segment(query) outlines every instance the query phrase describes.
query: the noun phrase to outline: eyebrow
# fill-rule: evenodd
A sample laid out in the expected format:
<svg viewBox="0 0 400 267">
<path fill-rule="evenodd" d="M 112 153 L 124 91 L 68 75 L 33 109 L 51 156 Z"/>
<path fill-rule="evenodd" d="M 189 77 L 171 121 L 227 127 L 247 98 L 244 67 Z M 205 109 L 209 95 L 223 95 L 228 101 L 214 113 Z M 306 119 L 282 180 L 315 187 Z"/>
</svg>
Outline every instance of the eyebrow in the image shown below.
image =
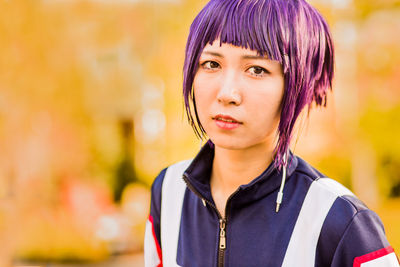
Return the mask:
<svg viewBox="0 0 400 267">
<path fill-rule="evenodd" d="M 203 54 L 206 54 L 214 56 L 223 58 L 223 55 L 219 53 L 210 51 L 203 51 Z"/>
<path fill-rule="evenodd" d="M 268 60 L 268 58 L 264 56 L 258 55 L 245 55 L 240 58 L 245 59 L 253 59 L 264 60 Z M 221 54 L 216 52 L 208 51 L 203 51 L 203 54 L 206 54 L 222 58 L 224 58 L 225 57 Z"/>
<path fill-rule="evenodd" d="M 255 59 L 268 60 L 268 58 L 264 56 L 258 55 L 246 55 L 241 58 L 246 59 Z"/>
</svg>

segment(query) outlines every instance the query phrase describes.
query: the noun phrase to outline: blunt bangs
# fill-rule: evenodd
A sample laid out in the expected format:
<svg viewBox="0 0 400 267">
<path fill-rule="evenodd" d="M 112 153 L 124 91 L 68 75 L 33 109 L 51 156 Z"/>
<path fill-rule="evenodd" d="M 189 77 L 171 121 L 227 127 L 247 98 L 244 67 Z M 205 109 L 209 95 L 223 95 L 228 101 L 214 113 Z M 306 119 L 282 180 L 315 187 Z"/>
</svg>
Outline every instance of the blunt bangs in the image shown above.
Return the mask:
<svg viewBox="0 0 400 267">
<path fill-rule="evenodd" d="M 199 138 L 206 137 L 206 133 L 199 120 L 196 108 L 193 89 L 193 81 L 198 69 L 199 59 L 204 47 L 218 39 L 220 42 L 254 50 L 259 54 L 281 63 L 285 82 L 285 92 L 282 100 L 280 121 L 278 128 L 278 140 L 275 150 L 276 154 L 274 163 L 276 167 L 284 166 L 284 155 L 289 148 L 293 130 L 297 117 L 306 105 L 311 108 L 313 101 L 317 105 L 326 106 L 327 91 L 332 88 L 332 82 L 334 71 L 334 53 L 332 40 L 328 25 L 318 11 L 303 0 L 211 0 L 200 12 L 194 20 L 191 26 L 186 46 L 185 59 L 183 71 L 183 93 L 186 113 L 190 124 Z"/>
</svg>

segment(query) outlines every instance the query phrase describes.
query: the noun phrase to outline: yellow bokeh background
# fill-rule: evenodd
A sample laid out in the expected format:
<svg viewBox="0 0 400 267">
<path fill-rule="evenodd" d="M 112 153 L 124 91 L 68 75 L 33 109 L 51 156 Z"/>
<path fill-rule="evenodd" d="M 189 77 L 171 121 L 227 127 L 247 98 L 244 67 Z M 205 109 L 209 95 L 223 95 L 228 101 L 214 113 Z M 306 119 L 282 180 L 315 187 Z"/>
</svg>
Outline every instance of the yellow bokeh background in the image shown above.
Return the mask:
<svg viewBox="0 0 400 267">
<path fill-rule="evenodd" d="M 190 23 L 206 1 L 200 0 L 4 0 L 0 2 L 0 182 L 0 266 L 43 265 L 50 263 L 72 266 L 103 264 L 98 266 L 142 266 L 143 232 L 149 206 L 149 186 L 160 170 L 174 162 L 193 157 L 201 144 L 185 120 L 182 96 L 182 71 L 185 45 Z M 313 0 L 312 2 L 330 22 L 336 50 L 336 74 L 333 91 L 329 96 L 327 109 L 316 108 L 299 119 L 292 149 L 327 175 L 345 184 L 382 217 L 389 240 L 396 251 L 400 251 L 400 46 L 400 6 L 397 0 Z"/>
</svg>

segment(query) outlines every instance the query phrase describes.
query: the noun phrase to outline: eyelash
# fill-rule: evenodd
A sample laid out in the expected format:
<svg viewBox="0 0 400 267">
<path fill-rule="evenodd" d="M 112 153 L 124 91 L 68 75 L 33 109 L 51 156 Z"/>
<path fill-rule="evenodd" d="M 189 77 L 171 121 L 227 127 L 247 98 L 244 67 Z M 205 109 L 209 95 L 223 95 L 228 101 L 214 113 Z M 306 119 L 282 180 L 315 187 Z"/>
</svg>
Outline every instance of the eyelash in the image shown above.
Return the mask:
<svg viewBox="0 0 400 267">
<path fill-rule="evenodd" d="M 201 66 L 206 69 L 211 70 L 217 68 L 221 67 L 220 66 L 220 64 L 214 61 L 212 61 L 208 60 L 210 61 L 206 61 L 202 63 L 201 62 Z M 207 66 L 213 63 L 214 63 L 218 66 L 213 68 L 209 66 Z"/>
<path fill-rule="evenodd" d="M 203 68 L 209 70 L 213 70 L 217 68 L 220 68 L 220 64 L 218 62 L 210 60 L 209 60 L 200 64 Z M 270 72 L 264 68 L 259 66 L 252 66 L 247 69 L 247 71 L 254 69 L 260 70 L 264 73 L 258 74 L 250 71 L 250 75 L 257 77 L 261 77 L 265 75 L 265 74 L 269 74 Z M 216 66 L 212 67 L 210 65 L 212 64 L 216 64 Z"/>
<path fill-rule="evenodd" d="M 258 66 L 253 66 L 249 68 L 248 69 L 248 70 L 253 69 L 257 69 L 262 71 L 264 73 L 259 74 L 252 72 L 251 71 L 251 75 L 258 77 L 261 77 L 265 75 L 265 74 L 269 74 L 269 70 L 268 72 L 265 68 Z"/>
</svg>

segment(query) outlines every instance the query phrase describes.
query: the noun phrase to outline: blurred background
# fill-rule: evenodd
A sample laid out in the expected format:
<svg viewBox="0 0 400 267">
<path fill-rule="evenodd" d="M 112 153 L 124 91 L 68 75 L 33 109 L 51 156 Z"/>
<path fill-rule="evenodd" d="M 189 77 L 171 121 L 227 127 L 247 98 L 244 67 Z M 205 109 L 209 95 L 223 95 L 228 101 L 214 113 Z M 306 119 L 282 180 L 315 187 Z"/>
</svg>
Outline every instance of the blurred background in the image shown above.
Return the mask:
<svg viewBox="0 0 400 267">
<path fill-rule="evenodd" d="M 190 23 L 206 1 L 197 0 L 0 0 L 0 152 L 0 266 L 143 266 L 142 256 L 144 227 L 149 211 L 149 187 L 160 170 L 173 162 L 193 157 L 199 149 L 199 142 L 186 122 L 181 94 L 184 49 Z M 400 33 L 400 0 L 311 0 L 312 4 L 316 6 L 330 23 L 336 47 L 336 75 L 333 93 L 329 95 L 327 110 L 318 108 L 300 117 L 292 149 L 327 175 L 345 184 L 382 217 L 390 243 L 400 253 Z"/>
</svg>

